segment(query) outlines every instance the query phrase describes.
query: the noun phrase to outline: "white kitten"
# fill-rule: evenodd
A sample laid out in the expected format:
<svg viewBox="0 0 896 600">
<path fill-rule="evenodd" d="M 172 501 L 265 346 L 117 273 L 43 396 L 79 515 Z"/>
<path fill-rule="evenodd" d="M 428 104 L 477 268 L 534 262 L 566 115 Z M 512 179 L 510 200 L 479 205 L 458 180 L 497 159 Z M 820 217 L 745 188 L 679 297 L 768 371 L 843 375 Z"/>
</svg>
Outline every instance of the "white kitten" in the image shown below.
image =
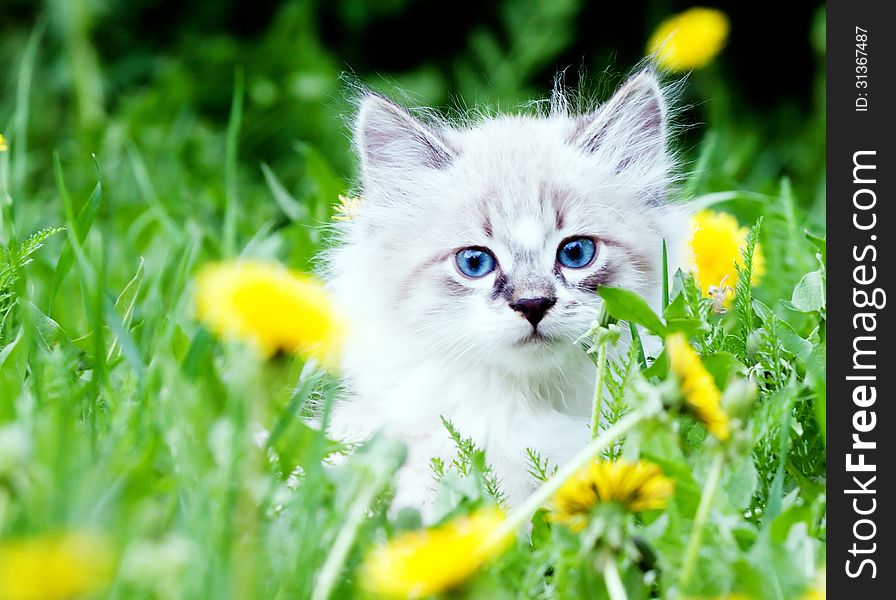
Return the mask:
<svg viewBox="0 0 896 600">
<path fill-rule="evenodd" d="M 536 485 L 527 471 L 525 448 L 535 448 L 557 466 L 587 443 L 595 368 L 575 340 L 588 329 L 600 301 L 594 290 L 599 285 L 624 287 L 658 299 L 662 238 L 681 237 L 676 210 L 665 203 L 673 165 L 666 147 L 666 104 L 653 72 L 645 70 L 628 80 L 610 101 L 586 115 L 570 115 L 560 93 L 547 116 L 506 115 L 463 126 L 419 121 L 391 101 L 372 94 L 362 99 L 355 129 L 355 145 L 360 158 L 362 203 L 353 218 L 341 224 L 340 243 L 328 257 L 328 279 L 335 299 L 351 320 L 342 366 L 350 396 L 334 408 L 330 433 L 338 438 L 361 441 L 380 429 L 407 442 L 410 455 L 400 474 L 394 507 L 412 505 L 428 513 L 434 496 L 430 458 L 452 459 L 456 451 L 439 418 L 444 415 L 485 450 L 511 505 L 521 501 Z"/>
</svg>

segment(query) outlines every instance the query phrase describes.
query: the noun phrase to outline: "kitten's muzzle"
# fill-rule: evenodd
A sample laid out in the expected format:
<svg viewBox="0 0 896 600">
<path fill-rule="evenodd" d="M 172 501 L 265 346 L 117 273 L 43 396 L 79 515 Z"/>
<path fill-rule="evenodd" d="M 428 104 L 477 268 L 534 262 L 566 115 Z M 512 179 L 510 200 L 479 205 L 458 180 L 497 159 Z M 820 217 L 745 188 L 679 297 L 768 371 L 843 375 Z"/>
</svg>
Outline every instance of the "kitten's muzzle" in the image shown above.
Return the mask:
<svg viewBox="0 0 896 600">
<path fill-rule="evenodd" d="M 548 310 L 556 304 L 556 298 L 539 297 L 537 298 L 527 298 L 518 300 L 510 304 L 511 308 L 520 313 L 531 323 L 533 327 L 537 327 L 538 323 L 542 320 Z"/>
</svg>

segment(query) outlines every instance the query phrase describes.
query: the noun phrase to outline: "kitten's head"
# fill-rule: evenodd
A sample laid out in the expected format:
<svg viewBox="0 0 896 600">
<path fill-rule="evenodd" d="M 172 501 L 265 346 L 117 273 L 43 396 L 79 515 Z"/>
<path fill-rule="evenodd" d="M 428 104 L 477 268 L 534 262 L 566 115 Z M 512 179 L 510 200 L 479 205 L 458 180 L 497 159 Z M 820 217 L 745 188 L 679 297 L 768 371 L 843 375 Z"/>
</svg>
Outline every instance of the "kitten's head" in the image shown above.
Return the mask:
<svg viewBox="0 0 896 600">
<path fill-rule="evenodd" d="M 362 201 L 353 218 L 344 224 L 342 246 L 335 252 L 330 266 L 334 290 L 362 329 L 412 344 L 415 359 L 438 355 L 446 361 L 470 360 L 480 364 L 502 366 L 514 372 L 532 372 L 534 365 L 556 366 L 563 352 L 578 352 L 573 341 L 587 330 L 600 301 L 594 289 L 603 284 L 649 292 L 657 284 L 662 240 L 671 214 L 665 204 L 671 164 L 666 147 L 666 108 L 661 89 L 651 71 L 643 71 L 628 80 L 608 102 L 588 114 L 574 115 L 556 107 L 546 116 L 499 116 L 466 126 L 420 120 L 385 98 L 368 94 L 362 99 L 355 129 L 355 146 L 360 157 Z"/>
</svg>

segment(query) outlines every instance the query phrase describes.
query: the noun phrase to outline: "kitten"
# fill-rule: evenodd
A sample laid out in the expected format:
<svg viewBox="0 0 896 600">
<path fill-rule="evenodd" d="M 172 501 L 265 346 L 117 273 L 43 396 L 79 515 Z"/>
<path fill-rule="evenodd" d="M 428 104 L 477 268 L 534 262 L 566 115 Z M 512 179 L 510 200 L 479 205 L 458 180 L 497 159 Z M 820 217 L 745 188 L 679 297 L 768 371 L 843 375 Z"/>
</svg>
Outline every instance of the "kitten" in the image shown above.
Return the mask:
<svg viewBox="0 0 896 600">
<path fill-rule="evenodd" d="M 328 257 L 328 283 L 338 305 L 350 318 L 349 336 L 342 362 L 349 396 L 333 409 L 330 435 L 357 442 L 381 430 L 408 443 L 408 459 L 399 476 L 393 507 L 414 506 L 426 515 L 432 507 L 435 486 L 430 458 L 452 459 L 456 452 L 439 416 L 444 416 L 485 450 L 511 506 L 526 497 L 537 484 L 527 472 L 526 448 L 535 448 L 555 466 L 563 463 L 587 443 L 596 368 L 575 340 L 590 328 L 600 302 L 594 288 L 603 285 L 627 288 L 658 300 L 662 241 L 680 233 L 676 209 L 665 202 L 674 163 L 666 147 L 668 109 L 655 75 L 648 68 L 629 79 L 608 102 L 588 114 L 570 115 L 561 92 L 555 95 L 550 114 L 542 116 L 505 115 L 464 126 L 421 121 L 393 102 L 371 93 L 361 99 L 353 140 L 361 163 L 360 193 L 363 199 L 351 218 L 340 224 L 340 242 Z"/>
</svg>

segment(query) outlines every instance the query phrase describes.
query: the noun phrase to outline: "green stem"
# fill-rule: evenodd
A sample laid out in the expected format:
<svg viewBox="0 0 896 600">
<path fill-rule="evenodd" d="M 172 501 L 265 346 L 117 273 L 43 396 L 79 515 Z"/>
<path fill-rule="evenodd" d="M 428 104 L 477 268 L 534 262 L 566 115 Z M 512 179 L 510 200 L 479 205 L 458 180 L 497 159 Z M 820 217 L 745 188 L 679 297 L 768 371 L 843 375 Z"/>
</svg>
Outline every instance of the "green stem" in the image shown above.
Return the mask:
<svg viewBox="0 0 896 600">
<path fill-rule="evenodd" d="M 604 562 L 603 574 L 610 600 L 627 600 L 628 598 L 620 576 L 617 564 L 615 559 L 609 557 Z"/>
<path fill-rule="evenodd" d="M 11 503 L 11 495 L 8 491 L 4 489 L 0 489 L 0 528 L 5 528 L 6 524 L 6 520 L 9 510 Z"/>
<path fill-rule="evenodd" d="M 8 245 L 12 237 L 13 226 L 8 227 L 11 233 L 7 234 L 6 219 L 5 215 L 8 206 L 10 214 L 10 223 L 12 214 L 12 198 L 9 191 L 9 160 L 7 151 L 0 154 L 0 247 Z"/>
<path fill-rule="evenodd" d="M 581 450 L 512 512 L 508 516 L 494 531 L 492 539 L 497 541 L 503 540 L 505 536 L 515 531 L 521 526 L 530 520 L 532 515 L 554 495 L 567 479 L 578 471 L 598 454 L 631 430 L 646 417 L 640 410 L 634 410 L 621 418 Z"/>
<path fill-rule="evenodd" d="M 687 585 L 692 575 L 697 562 L 700 548 L 702 543 L 703 531 L 707 522 L 714 495 L 720 481 L 724 457 L 723 451 L 719 451 L 716 455 L 711 467 L 701 495 L 700 501 L 686 549 L 680 580 L 680 586 L 683 590 Z"/>
<path fill-rule="evenodd" d="M 327 600 L 331 595 L 349 552 L 351 549 L 370 506 L 387 481 L 382 478 L 375 478 L 367 483 L 356 497 L 348 512 L 347 516 L 321 570 L 310 600 Z"/>
<path fill-rule="evenodd" d="M 225 256 L 231 257 L 236 254 L 237 240 L 237 223 L 239 204 L 237 177 L 237 156 L 240 131 L 243 111 L 244 93 L 244 75 L 242 69 L 238 68 L 235 73 L 235 79 L 229 119 L 226 133 L 225 152 L 225 201 L 223 231 Z"/>
<path fill-rule="evenodd" d="M 669 304 L 669 279 L 668 254 L 666 240 L 663 238 L 662 245 L 662 295 L 661 299 L 663 312 Z"/>
<path fill-rule="evenodd" d="M 630 321 L 628 322 L 632 339 L 632 343 L 636 345 L 638 361 L 642 371 L 648 368 L 643 344 L 640 337 L 636 324 Z"/>
<path fill-rule="evenodd" d="M 600 345 L 598 354 L 594 396 L 592 409 L 591 432 L 592 441 L 598 436 L 601 413 L 601 408 L 607 360 L 607 343 L 605 342 Z"/>
</svg>

